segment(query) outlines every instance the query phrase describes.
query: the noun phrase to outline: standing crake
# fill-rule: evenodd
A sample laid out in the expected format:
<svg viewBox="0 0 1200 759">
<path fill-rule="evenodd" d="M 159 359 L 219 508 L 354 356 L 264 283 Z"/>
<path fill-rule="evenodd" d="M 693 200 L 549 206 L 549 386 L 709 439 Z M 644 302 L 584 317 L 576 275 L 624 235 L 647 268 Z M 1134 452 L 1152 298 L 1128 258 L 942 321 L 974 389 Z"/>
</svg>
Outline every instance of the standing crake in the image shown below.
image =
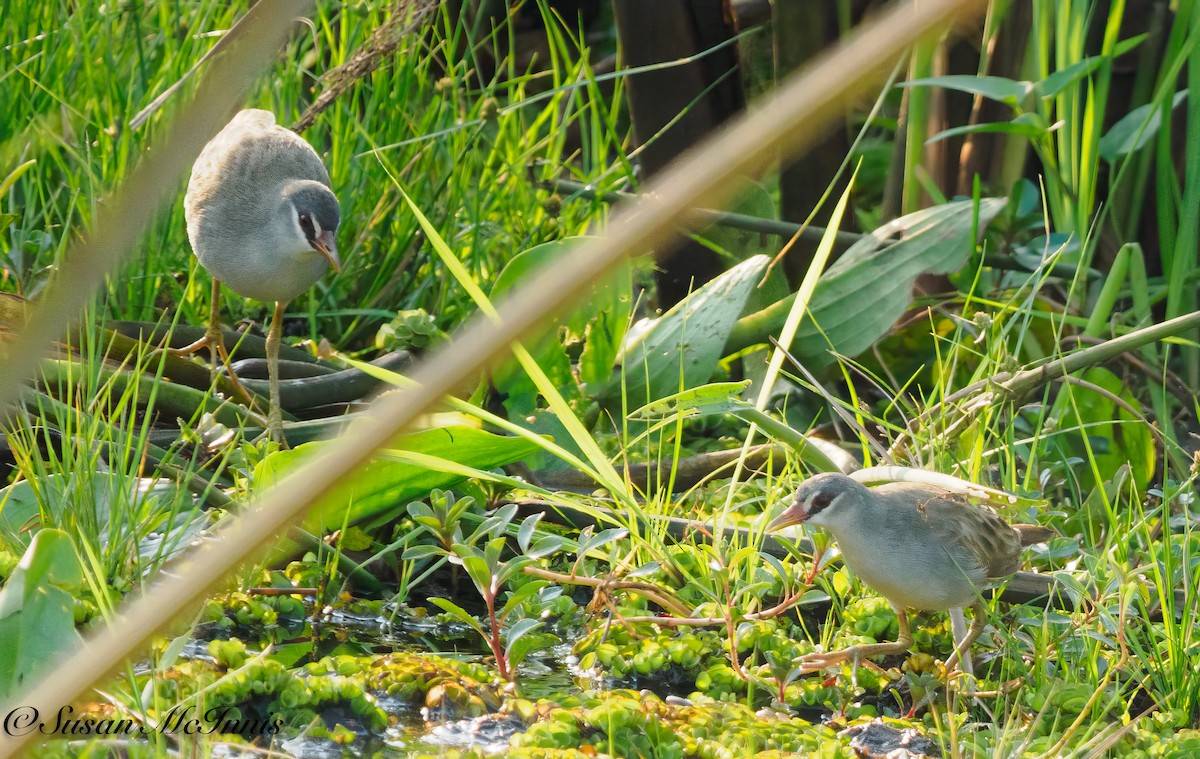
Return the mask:
<svg viewBox="0 0 1200 759">
<path fill-rule="evenodd" d="M 860 645 L 834 652 L 810 654 L 803 659 L 809 672 L 852 659 L 905 653 L 912 643 L 906 609 L 938 610 L 971 606 L 975 614 L 968 634 L 948 660 L 947 667 L 952 668 L 984 630 L 985 610 L 980 600 L 981 591 L 1000 582 L 1019 568 L 1021 547 L 1050 539 L 1054 533 L 1050 529 L 1032 525 L 1010 525 L 994 512 L 942 488 L 918 483 L 892 483 L 870 489 L 843 474 L 825 473 L 806 480 L 794 494 L 792 503 L 768 526 L 768 531 L 803 522 L 821 527 L 834 536 L 846 564 L 867 584 L 886 598 L 898 615 L 899 633 L 896 642 Z"/>
<path fill-rule="evenodd" d="M 270 383 L 269 434 L 273 440 L 284 443 L 279 394 L 278 357 L 285 304 L 313 285 L 330 266 L 340 269 L 335 237 L 340 220 L 339 202 L 330 188 L 329 174 L 313 148 L 297 134 L 276 124 L 272 112 L 248 108 L 238 113 L 205 147 L 193 166 L 184 203 L 188 235 L 195 256 L 213 278 L 211 313 L 205 338 L 188 349 L 209 345 L 215 370 L 217 359 L 228 362 L 219 327 L 219 294 L 222 281 L 243 297 L 275 303 L 266 346 Z"/>
</svg>

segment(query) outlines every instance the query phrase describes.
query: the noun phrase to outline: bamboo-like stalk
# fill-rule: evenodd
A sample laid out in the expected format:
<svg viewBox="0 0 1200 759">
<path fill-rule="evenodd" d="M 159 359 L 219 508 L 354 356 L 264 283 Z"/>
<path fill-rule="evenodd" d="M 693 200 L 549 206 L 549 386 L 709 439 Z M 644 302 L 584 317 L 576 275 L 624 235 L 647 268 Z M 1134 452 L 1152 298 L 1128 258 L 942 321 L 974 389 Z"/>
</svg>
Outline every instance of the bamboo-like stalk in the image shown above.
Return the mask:
<svg viewBox="0 0 1200 759">
<path fill-rule="evenodd" d="M 809 68 L 788 80 L 763 106 L 742 117 L 659 176 L 650 189 L 655 197 L 615 214 L 606 236 L 581 245 L 578 250 L 543 271 L 500 304 L 498 319 L 476 318 L 461 331 L 462 335 L 436 353 L 412 374 L 418 386 L 383 398 L 374 407 L 374 424 L 359 424 L 353 433 L 259 498 L 245 516 L 167 571 L 136 600 L 126 604 L 122 616 L 100 629 L 76 652 L 29 690 L 11 701 L 51 716 L 61 705 L 73 702 L 124 661 L 138 653 L 148 638 L 192 606 L 202 594 L 284 529 L 422 412 L 439 402 L 445 390 L 478 373 L 525 333 L 583 296 L 585 289 L 628 255 L 665 249 L 694 206 L 720 204 L 741 175 L 760 174 L 770 168 L 781 154 L 793 155 L 812 143 L 845 106 L 880 81 L 911 44 L 946 25 L 955 15 L 982 12 L 983 0 L 924 0 L 900 4 L 883 13 Z M 0 756 L 10 756 L 40 733 L 34 730 L 0 743 Z M 44 328 L 34 336 L 47 341 L 50 332 Z"/>
<path fill-rule="evenodd" d="M 1024 368 L 1014 373 L 1005 371 L 958 390 L 910 421 L 905 431 L 899 435 L 888 452 L 896 458 L 907 448 L 917 432 L 935 419 L 943 430 L 959 426 L 967 419 L 973 418 L 1000 397 L 1017 404 L 1046 384 L 1086 368 L 1106 362 L 1128 351 L 1200 328 L 1200 311 L 1195 311 L 1126 334 L 1080 350 Z"/>
</svg>

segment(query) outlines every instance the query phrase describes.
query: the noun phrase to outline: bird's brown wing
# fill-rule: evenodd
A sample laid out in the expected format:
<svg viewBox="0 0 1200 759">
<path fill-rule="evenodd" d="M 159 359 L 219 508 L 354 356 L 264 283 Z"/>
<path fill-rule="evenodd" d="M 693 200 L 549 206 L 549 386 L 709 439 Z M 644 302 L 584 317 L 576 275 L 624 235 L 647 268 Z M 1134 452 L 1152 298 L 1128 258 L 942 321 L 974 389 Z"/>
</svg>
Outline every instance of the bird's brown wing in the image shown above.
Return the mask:
<svg viewBox="0 0 1200 759">
<path fill-rule="evenodd" d="M 930 499 L 924 504 L 930 528 L 947 546 L 962 545 L 982 569 L 987 580 L 997 580 L 1009 576 L 1019 568 L 1021 543 L 1019 534 L 998 515 L 988 507 L 971 503 L 963 497 L 947 493 Z"/>
</svg>

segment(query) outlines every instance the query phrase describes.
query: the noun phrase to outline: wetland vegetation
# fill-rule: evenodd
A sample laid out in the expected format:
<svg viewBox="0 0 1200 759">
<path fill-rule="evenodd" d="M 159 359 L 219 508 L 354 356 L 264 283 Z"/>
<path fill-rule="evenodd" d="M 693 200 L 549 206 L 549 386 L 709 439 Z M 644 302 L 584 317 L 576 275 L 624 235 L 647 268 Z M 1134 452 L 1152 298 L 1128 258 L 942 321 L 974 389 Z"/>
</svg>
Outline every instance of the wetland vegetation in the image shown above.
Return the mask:
<svg viewBox="0 0 1200 759">
<path fill-rule="evenodd" d="M 1200 108 L 1187 86 L 1200 71 L 1200 5 L 1065 0 L 795 3 L 691 3 L 369 0 L 243 4 L 9 0 L 0 14 L 0 667 L 0 755 L 358 756 L 703 757 L 880 755 L 903 740 L 911 755 L 1184 757 L 1200 754 L 1200 538 L 1196 501 L 1200 364 Z M 808 475 L 883 465 L 940 473 L 1012 494 L 995 506 L 1007 520 L 1048 526 L 1057 536 L 1024 552 L 1021 572 L 985 600 L 987 625 L 966 671 L 944 667 L 956 640 L 945 612 L 914 613 L 910 653 L 807 672 L 805 654 L 897 638 L 896 611 L 841 563 L 836 544 L 820 531 L 767 534 L 766 526 Z M 242 390 L 196 357 L 167 352 L 203 334 L 210 281 L 189 252 L 181 202 L 186 172 L 205 141 L 240 107 L 268 108 L 318 150 L 341 205 L 341 266 L 287 306 L 282 397 L 288 446 L 265 441 L 264 335 L 271 307 L 225 292 L 219 305 Z"/>
</svg>

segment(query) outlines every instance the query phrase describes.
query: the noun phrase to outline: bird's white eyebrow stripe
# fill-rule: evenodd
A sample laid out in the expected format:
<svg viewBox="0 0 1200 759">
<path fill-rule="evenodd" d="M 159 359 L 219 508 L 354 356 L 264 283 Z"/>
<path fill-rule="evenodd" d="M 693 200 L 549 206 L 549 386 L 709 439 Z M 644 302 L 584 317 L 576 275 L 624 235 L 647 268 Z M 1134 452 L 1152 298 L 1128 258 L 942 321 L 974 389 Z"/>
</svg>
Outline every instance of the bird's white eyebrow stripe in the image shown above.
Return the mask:
<svg viewBox="0 0 1200 759">
<path fill-rule="evenodd" d="M 322 233 L 322 229 L 318 219 L 317 219 L 315 215 L 310 218 L 314 227 L 314 236 L 318 236 Z"/>
</svg>

